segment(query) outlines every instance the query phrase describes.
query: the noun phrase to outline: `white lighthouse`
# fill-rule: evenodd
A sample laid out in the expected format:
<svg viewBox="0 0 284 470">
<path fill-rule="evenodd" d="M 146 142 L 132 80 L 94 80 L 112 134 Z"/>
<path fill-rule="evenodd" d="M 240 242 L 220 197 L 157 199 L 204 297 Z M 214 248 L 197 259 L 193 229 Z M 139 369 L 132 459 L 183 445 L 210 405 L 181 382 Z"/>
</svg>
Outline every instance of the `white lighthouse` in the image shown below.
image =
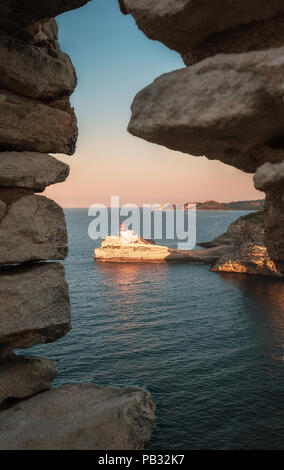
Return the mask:
<svg viewBox="0 0 284 470">
<path fill-rule="evenodd" d="M 123 221 L 120 226 L 120 232 L 119 234 L 121 243 L 126 244 L 133 243 L 137 243 L 139 239 L 138 235 L 131 230 L 126 230 L 124 223 Z"/>
</svg>

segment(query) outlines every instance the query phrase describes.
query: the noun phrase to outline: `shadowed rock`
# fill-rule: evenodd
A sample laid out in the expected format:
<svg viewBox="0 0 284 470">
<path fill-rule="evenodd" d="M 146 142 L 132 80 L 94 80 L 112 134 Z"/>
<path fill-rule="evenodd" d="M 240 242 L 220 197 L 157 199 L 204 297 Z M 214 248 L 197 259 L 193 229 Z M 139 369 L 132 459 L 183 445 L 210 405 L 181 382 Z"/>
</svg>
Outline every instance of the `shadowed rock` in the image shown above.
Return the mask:
<svg viewBox="0 0 284 470">
<path fill-rule="evenodd" d="M 149 393 L 140 388 L 132 387 L 121 389 L 113 387 L 101 387 L 86 383 L 75 385 L 68 385 L 40 394 L 9 409 L 0 413 L 0 449 L 69 450 L 142 450 L 149 441 L 155 426 L 155 408 Z"/>
<path fill-rule="evenodd" d="M 44 263 L 25 267 L 17 267 L 0 270 L 0 316 L 1 320 L 0 333 L 0 350 L 6 351 L 17 348 L 27 348 L 36 344 L 53 342 L 67 334 L 71 330 L 70 317 L 70 310 L 68 290 L 68 286 L 65 280 L 65 272 L 63 266 L 57 263 Z"/>
<path fill-rule="evenodd" d="M 274 164 L 274 165 L 267 163 L 258 169 L 254 177 L 255 187 L 258 189 L 266 192 L 265 211 L 266 216 L 265 223 L 265 237 L 264 239 L 270 255 L 280 270 L 283 275 L 284 273 L 284 201 L 284 161 L 279 164 Z"/>
<path fill-rule="evenodd" d="M 30 45 L 16 38 L 9 36 L 0 36 L 0 87 L 14 92 L 27 97 L 51 101 L 56 99 L 65 95 L 71 95 L 75 88 L 77 81 L 75 70 L 68 56 L 58 50 L 57 56 L 53 57 L 43 48 Z"/>
<path fill-rule="evenodd" d="M 19 356 L 13 356 L 5 360 L 0 360 L 0 404 L 9 399 L 21 399 L 29 397 L 37 393 L 45 391 L 49 389 L 52 382 L 56 377 L 58 368 L 56 362 L 52 360 L 37 357 Z"/>
<path fill-rule="evenodd" d="M 6 207 L 5 214 L 8 206 L 9 206 L 21 198 L 29 195 L 33 195 L 34 193 L 33 189 L 10 187 L 0 186 L 0 200 L 6 204 Z"/>
<path fill-rule="evenodd" d="M 0 224 L 0 264 L 4 264 L 21 263 L 29 261 L 44 260 L 58 260 L 65 259 L 67 252 L 67 233 L 65 219 L 62 208 L 53 201 L 43 196 L 31 195 L 22 197 L 8 207 L 5 215 Z"/>
<path fill-rule="evenodd" d="M 33 189 L 35 191 L 43 191 L 49 185 L 65 181 L 69 174 L 69 166 L 66 164 L 49 155 L 33 152 L 0 152 L 0 186 L 11 187 L 17 187 Z"/>
<path fill-rule="evenodd" d="M 163 75 L 137 95 L 132 106 L 132 116 L 129 126 L 129 132 L 151 142 L 163 145 L 171 149 L 197 156 L 205 156 L 211 159 L 216 159 L 247 172 L 253 172 L 266 161 L 278 162 L 283 160 L 284 152 L 282 146 L 284 120 L 283 91 L 284 47 L 271 51 L 251 52 L 246 54 L 220 55 L 203 61 L 191 67 Z"/>
<path fill-rule="evenodd" d="M 58 28 L 56 20 L 53 18 L 45 18 L 29 25 L 25 29 L 20 32 L 20 37 L 27 43 L 43 47 L 45 47 L 48 51 L 50 43 L 53 43 L 54 47 L 56 42 L 56 50 L 59 46 L 57 42 L 58 40 Z"/>
<path fill-rule="evenodd" d="M 244 52 L 271 49 L 281 47 L 284 42 L 284 15 L 275 18 L 245 25 L 219 33 L 212 35 L 199 46 L 194 49 L 182 54 L 185 64 L 189 66 L 205 58 L 216 55 L 221 53 L 226 54 L 240 53 Z"/>
<path fill-rule="evenodd" d="M 41 19 L 50 18 L 54 17 L 64 12 L 78 8 L 86 4 L 89 0 L 35 0 L 31 1 L 13 0 L 1 0 L 0 7 L 0 27 L 6 31 L 11 32 L 16 32 L 33 23 Z"/>
<path fill-rule="evenodd" d="M 120 9 L 122 13 L 126 15 L 128 14 L 127 10 L 125 6 L 124 0 L 118 0 Z"/>
<path fill-rule="evenodd" d="M 0 90 L 0 145 L 3 150 L 13 150 L 58 153 L 65 153 L 69 155 L 74 154 L 77 137 L 77 127 L 76 118 L 73 110 L 67 112 L 50 105 L 44 104 L 39 101 L 17 95 L 11 92 Z"/>
<path fill-rule="evenodd" d="M 254 181 L 256 189 L 261 191 L 265 191 L 277 187 L 284 189 L 284 160 L 282 163 L 276 164 L 267 163 L 259 168 L 254 176 Z"/>
<path fill-rule="evenodd" d="M 151 39 L 158 40 L 162 42 L 170 48 L 176 50 L 181 53 L 192 51 L 213 35 L 229 30 L 253 23 L 277 17 L 284 14 L 284 5 L 282 0 L 250 0 L 249 2 L 245 0 L 232 1 L 224 0 L 205 0 L 201 2 L 198 0 L 165 0 L 161 1 L 151 0 L 123 0 L 123 7 L 134 17 L 139 28 Z M 249 50 L 251 40 L 246 40 L 246 50 Z"/>
<path fill-rule="evenodd" d="M 284 242 L 283 244 L 284 236 L 284 186 L 283 183 L 281 187 L 276 187 L 267 191 L 267 195 L 265 203 L 265 211 L 266 215 L 265 226 L 265 236 L 264 240 L 271 258 L 274 260 L 280 271 L 284 276 Z"/>
<path fill-rule="evenodd" d="M 0 202 L 0 221 L 1 221 L 5 214 L 6 210 L 6 206 L 5 201 L 4 203 L 1 199 Z"/>
</svg>

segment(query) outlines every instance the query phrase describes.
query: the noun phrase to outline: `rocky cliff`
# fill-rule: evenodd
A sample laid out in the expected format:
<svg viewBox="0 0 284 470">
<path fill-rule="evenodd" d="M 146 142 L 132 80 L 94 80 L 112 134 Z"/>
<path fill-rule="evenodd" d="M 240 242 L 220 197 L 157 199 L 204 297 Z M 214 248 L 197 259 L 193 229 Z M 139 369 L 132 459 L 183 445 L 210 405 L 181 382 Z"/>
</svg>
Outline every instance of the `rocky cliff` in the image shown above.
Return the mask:
<svg viewBox="0 0 284 470">
<path fill-rule="evenodd" d="M 67 254 L 67 233 L 63 210 L 53 201 L 39 194 L 49 185 L 65 181 L 69 173 L 69 167 L 48 153 L 74 154 L 77 137 L 76 116 L 68 100 L 77 83 L 76 73 L 69 57 L 59 49 L 57 25 L 54 16 L 85 4 L 89 0 L 40 0 L 25 2 L 18 0 L 2 0 L 0 6 L 0 321 L 0 448 L 6 449 L 142 449 L 149 440 L 155 426 L 154 405 L 148 392 L 138 388 L 102 388 L 89 384 L 61 387 L 47 392 L 57 373 L 57 365 L 53 360 L 15 355 L 13 349 L 24 349 L 37 344 L 53 342 L 67 334 L 71 328 L 69 295 L 63 266 L 57 262 L 44 262 L 63 260 Z"/>
<path fill-rule="evenodd" d="M 226 251 L 212 264 L 211 271 L 222 272 L 233 272 L 274 276 L 279 276 L 280 272 L 275 263 L 270 257 L 264 244 L 265 222 L 264 212 L 260 211 L 239 218 L 230 225 L 226 233 L 209 242 L 199 244 L 207 249 L 227 246 Z"/>
<path fill-rule="evenodd" d="M 216 159 L 246 172 L 256 173 L 256 188 L 266 191 L 267 197 L 265 207 L 265 243 L 270 256 L 280 270 L 284 270 L 283 178 L 276 177 L 279 167 L 282 171 L 284 156 L 284 118 L 283 95 L 284 60 L 284 4 L 282 0 L 252 0 L 248 1 L 208 0 L 201 2 L 194 0 L 166 0 L 162 2 L 151 0 L 120 0 L 122 12 L 131 14 L 142 31 L 151 39 L 160 41 L 170 48 L 179 52 L 183 57 L 186 67 L 159 77 L 136 96 L 133 103 L 129 131 L 134 135 L 155 143 L 195 156 L 205 156 L 210 159 Z"/>
</svg>

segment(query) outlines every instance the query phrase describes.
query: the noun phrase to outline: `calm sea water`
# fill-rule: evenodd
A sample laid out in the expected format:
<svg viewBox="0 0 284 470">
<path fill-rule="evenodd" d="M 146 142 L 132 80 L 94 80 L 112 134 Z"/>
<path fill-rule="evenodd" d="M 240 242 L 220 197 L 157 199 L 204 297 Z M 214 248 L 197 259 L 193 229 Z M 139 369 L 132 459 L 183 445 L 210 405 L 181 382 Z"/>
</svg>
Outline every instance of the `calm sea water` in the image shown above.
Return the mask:
<svg viewBox="0 0 284 470">
<path fill-rule="evenodd" d="M 65 263 L 67 278 L 70 285 L 73 330 L 69 335 L 55 343 L 32 348 L 30 352 L 57 360 L 61 369 L 54 385 L 74 382 L 89 381 L 102 385 L 141 385 L 150 391 L 157 406 L 158 427 L 149 446 L 150 449 L 284 449 L 284 348 L 284 282 L 279 280 L 252 276 L 210 273 L 206 265 L 175 264 L 171 265 L 123 264 L 114 265 L 94 264 L 93 249 L 100 243 L 89 240 L 87 231 L 90 220 L 85 209 L 71 209 L 66 211 L 69 236 L 69 255 Z M 245 212 L 198 212 L 198 241 L 207 241 L 224 232 L 230 223 Z"/>
</svg>

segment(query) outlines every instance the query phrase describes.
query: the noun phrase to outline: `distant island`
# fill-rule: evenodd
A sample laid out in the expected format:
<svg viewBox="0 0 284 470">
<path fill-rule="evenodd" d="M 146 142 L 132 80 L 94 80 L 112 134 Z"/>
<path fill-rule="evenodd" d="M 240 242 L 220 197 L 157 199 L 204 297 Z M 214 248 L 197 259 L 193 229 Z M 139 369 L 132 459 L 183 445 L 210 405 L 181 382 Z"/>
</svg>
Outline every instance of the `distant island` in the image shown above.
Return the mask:
<svg viewBox="0 0 284 470">
<path fill-rule="evenodd" d="M 256 211 L 264 209 L 264 199 L 258 199 L 260 200 L 244 201 L 238 201 L 226 203 L 221 201 L 221 203 L 213 200 L 209 200 L 204 202 L 189 202 L 182 204 L 166 204 L 162 206 L 162 210 L 168 209 L 181 210 L 188 210 L 188 207 L 193 204 L 197 204 L 196 205 L 197 210 L 201 210 L 220 211 L 228 210 L 251 211 Z"/>
</svg>

